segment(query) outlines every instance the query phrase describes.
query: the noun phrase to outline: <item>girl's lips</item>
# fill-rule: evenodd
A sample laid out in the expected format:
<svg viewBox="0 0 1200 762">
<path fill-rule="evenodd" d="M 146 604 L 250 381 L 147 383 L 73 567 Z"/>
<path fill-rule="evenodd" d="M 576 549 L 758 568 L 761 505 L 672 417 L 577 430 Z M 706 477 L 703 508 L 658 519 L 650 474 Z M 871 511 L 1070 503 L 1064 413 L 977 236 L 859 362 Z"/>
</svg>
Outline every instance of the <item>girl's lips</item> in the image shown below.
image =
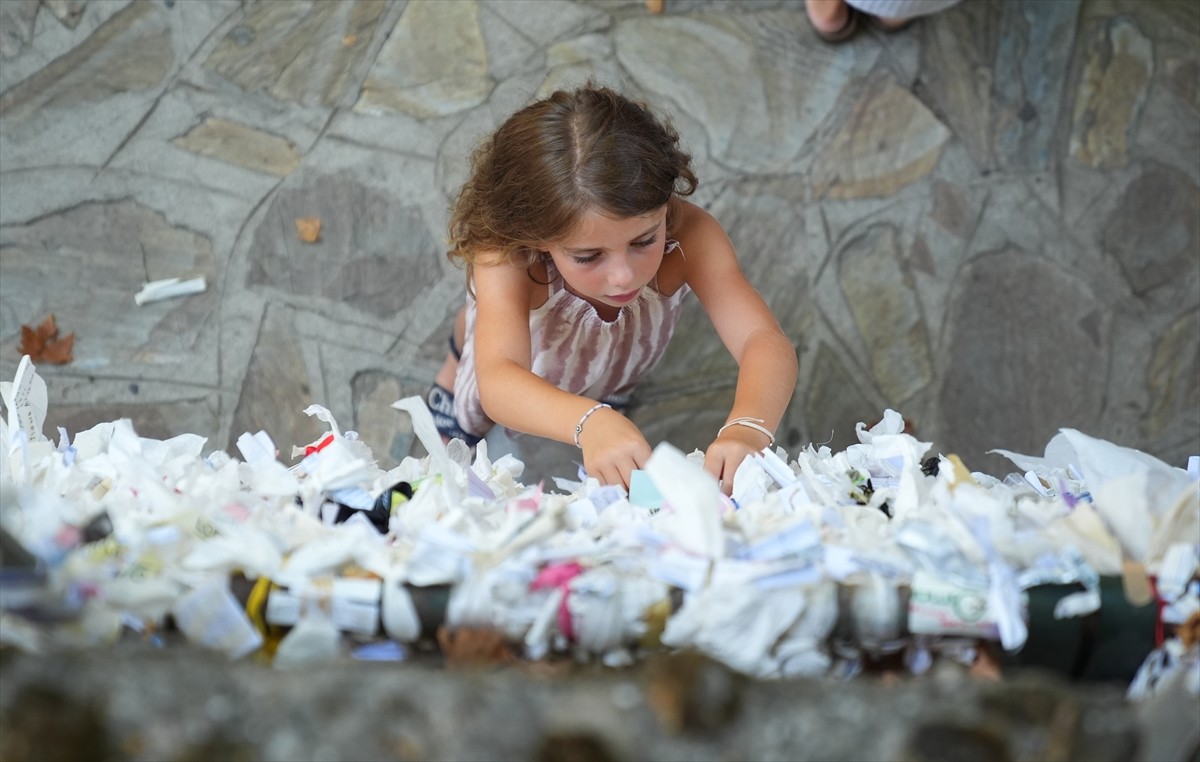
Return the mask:
<svg viewBox="0 0 1200 762">
<path fill-rule="evenodd" d="M 639 290 L 632 291 L 625 294 L 610 296 L 609 299 L 615 302 L 622 303 L 627 303 L 632 301 L 637 297 L 640 292 L 640 288 Z"/>
</svg>

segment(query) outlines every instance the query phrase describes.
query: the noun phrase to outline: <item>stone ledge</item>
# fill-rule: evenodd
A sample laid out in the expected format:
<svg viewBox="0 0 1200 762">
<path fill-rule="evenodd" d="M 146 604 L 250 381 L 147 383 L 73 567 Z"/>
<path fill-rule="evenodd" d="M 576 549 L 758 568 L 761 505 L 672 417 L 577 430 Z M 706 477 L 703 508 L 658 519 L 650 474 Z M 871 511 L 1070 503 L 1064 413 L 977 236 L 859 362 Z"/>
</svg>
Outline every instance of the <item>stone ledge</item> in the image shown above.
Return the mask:
<svg viewBox="0 0 1200 762">
<path fill-rule="evenodd" d="M 897 760 L 988 759 L 1130 760 L 1136 757 L 1140 730 L 1117 685 L 1072 685 L 1039 673 L 1022 671 L 997 682 L 969 678 L 956 667 L 939 668 L 921 678 L 748 682 L 713 662 L 688 654 L 653 656 L 636 668 L 618 671 L 568 663 L 522 664 L 486 671 L 440 670 L 423 655 L 402 663 L 337 662 L 284 672 L 250 661 L 230 663 L 218 655 L 184 646 L 157 649 L 127 640 L 112 649 L 48 656 L 3 653 L 0 689 L 0 726 L 7 761 L 59 758 L 152 759 L 635 759 L 893 759 Z"/>
</svg>

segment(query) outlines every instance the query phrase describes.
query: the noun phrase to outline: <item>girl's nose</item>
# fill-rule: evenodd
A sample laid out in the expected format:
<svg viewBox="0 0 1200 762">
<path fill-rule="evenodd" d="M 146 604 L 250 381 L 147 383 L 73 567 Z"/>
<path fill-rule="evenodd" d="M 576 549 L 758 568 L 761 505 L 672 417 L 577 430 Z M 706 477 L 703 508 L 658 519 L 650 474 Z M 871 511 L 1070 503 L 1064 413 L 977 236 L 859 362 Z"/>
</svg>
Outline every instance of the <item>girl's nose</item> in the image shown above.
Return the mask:
<svg viewBox="0 0 1200 762">
<path fill-rule="evenodd" d="M 612 258 L 610 262 L 611 265 L 608 274 L 608 279 L 611 285 L 615 287 L 623 287 L 631 285 L 634 280 L 634 271 L 631 263 L 628 257 L 617 256 Z"/>
</svg>

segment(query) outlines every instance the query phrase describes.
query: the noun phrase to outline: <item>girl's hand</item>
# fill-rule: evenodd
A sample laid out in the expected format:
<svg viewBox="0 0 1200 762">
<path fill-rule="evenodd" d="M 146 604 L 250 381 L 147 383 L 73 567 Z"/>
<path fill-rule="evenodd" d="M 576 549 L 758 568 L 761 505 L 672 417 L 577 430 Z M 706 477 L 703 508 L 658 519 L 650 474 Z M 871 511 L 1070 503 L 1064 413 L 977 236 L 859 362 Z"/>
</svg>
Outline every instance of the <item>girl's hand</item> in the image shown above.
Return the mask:
<svg viewBox="0 0 1200 762">
<path fill-rule="evenodd" d="M 722 492 L 727 496 L 731 495 L 734 477 L 737 469 L 745 458 L 760 451 L 771 443 L 769 438 L 757 430 L 744 426 L 734 426 L 728 428 L 715 439 L 705 451 L 705 468 L 720 481 Z"/>
<path fill-rule="evenodd" d="M 629 490 L 633 470 L 642 468 L 651 453 L 651 448 L 639 429 L 625 416 L 609 408 L 602 408 L 588 417 L 579 436 L 579 442 L 583 449 L 584 467 L 588 474 L 595 477 L 603 484 L 620 485 Z"/>
</svg>

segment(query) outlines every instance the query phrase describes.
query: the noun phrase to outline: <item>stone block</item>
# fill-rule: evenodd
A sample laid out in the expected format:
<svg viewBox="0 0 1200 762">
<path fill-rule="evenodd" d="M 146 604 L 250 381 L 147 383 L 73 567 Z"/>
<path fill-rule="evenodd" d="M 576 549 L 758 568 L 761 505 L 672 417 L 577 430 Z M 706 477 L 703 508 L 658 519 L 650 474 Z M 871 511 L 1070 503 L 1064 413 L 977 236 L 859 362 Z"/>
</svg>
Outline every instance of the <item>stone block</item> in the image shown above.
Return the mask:
<svg viewBox="0 0 1200 762">
<path fill-rule="evenodd" d="M 354 0 L 333 3 L 305 1 L 259 3 L 248 7 L 240 23 L 232 27 L 207 56 L 203 66 L 248 91 L 263 91 L 278 99 L 311 106 L 336 107 L 355 97 L 363 73 L 371 63 L 367 55 L 388 6 L 381 0 Z"/>
<path fill-rule="evenodd" d="M 1117 17 L 1102 24 L 1087 41 L 1086 60 L 1074 101 L 1069 153 L 1071 157 L 1084 164 L 1099 169 L 1112 169 L 1124 165 L 1129 159 L 1130 136 L 1135 132 L 1154 68 L 1153 44 L 1129 17 Z"/>
<path fill-rule="evenodd" d="M 269 286 L 296 297 L 337 301 L 376 318 L 387 318 L 415 300 L 441 277 L 441 248 L 427 230 L 420 208 L 398 204 L 395 197 L 368 187 L 345 170 L 334 174 L 302 177 L 276 194 L 267 212 L 254 230 L 246 285 L 252 287 Z M 295 219 L 316 217 L 322 221 L 320 239 L 310 244 L 297 240 Z"/>
<path fill-rule="evenodd" d="M 940 157 L 942 146 L 950 139 L 950 132 L 922 103 L 888 77 L 875 77 L 864 83 L 843 121 L 820 151 L 812 170 L 813 193 L 818 197 L 845 199 L 875 196 L 890 196 L 905 186 L 927 175 Z"/>
<path fill-rule="evenodd" d="M 355 106 L 356 111 L 377 114 L 392 112 L 404 113 L 422 119 L 455 113 L 478 105 L 484 101 L 495 85 L 488 73 L 489 63 L 480 28 L 478 3 L 472 0 L 447 3 L 430 0 L 410 0 L 367 76 Z M 454 30 L 451 35 L 429 35 L 428 29 Z"/>
<path fill-rule="evenodd" d="M 970 469 L 995 474 L 1007 474 L 1012 465 L 998 456 L 986 455 L 986 448 L 997 447 L 1025 453 L 1038 452 L 1061 427 L 1093 428 L 1104 407 L 1109 365 L 1109 317 L 1083 279 L 1040 258 L 1014 249 L 978 257 L 962 268 L 948 314 L 942 387 L 938 400 L 939 439 L 951 444 Z"/>
</svg>

